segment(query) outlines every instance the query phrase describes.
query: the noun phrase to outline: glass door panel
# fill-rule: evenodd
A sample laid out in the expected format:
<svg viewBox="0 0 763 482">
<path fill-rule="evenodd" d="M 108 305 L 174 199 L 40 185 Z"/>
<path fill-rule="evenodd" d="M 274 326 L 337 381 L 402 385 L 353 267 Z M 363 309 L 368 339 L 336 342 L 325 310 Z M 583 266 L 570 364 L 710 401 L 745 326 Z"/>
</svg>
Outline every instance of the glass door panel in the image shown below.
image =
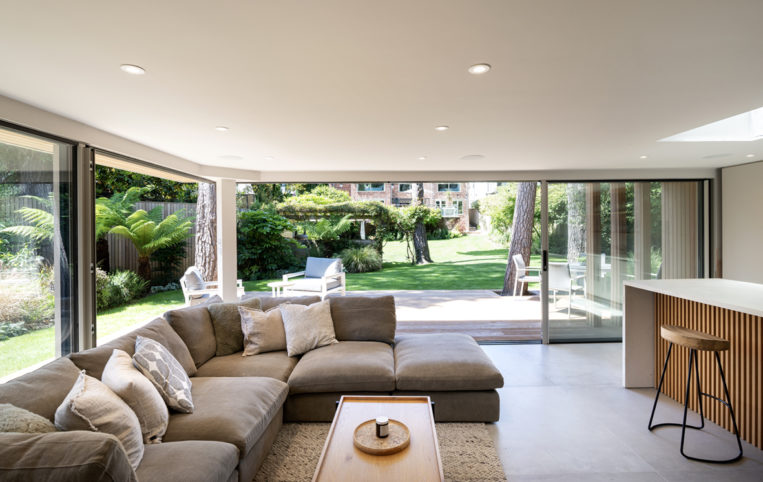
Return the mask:
<svg viewBox="0 0 763 482">
<path fill-rule="evenodd" d="M 548 183 L 548 233 L 549 238 L 548 295 L 549 340 L 553 342 L 574 341 L 620 341 L 622 336 L 623 300 L 623 284 L 625 280 L 641 279 L 698 277 L 702 272 L 702 259 L 699 252 L 702 228 L 700 206 L 700 181 L 678 181 L 674 182 L 620 182 Z"/>
</svg>

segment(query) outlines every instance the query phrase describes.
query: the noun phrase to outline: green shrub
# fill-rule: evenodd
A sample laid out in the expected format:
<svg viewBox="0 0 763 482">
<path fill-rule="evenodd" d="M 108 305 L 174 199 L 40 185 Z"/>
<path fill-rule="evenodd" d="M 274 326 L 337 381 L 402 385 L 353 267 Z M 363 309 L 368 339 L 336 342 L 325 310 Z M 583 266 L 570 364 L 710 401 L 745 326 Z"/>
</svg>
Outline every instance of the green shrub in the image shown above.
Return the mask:
<svg viewBox="0 0 763 482">
<path fill-rule="evenodd" d="M 53 268 L 47 265 L 40 268 L 35 276 L 12 276 L 4 280 L 4 284 L 0 290 L 0 341 L 36 330 L 53 326 L 55 318 L 55 299 L 52 282 L 53 278 Z"/>
<path fill-rule="evenodd" d="M 293 251 L 294 241 L 283 236 L 284 231 L 291 231 L 295 228 L 287 219 L 273 211 L 258 210 L 240 212 L 238 216 L 237 236 L 238 266 L 238 276 L 243 279 L 250 280 L 262 279 L 297 267 L 298 262 Z"/>
<path fill-rule="evenodd" d="M 142 279 L 137 273 L 127 270 L 119 271 L 109 274 L 100 269 L 96 269 L 96 306 L 99 311 L 124 305 L 135 299 L 139 298 L 145 293 L 149 283 Z"/>
<path fill-rule="evenodd" d="M 361 273 L 378 271 L 382 269 L 382 258 L 377 250 L 370 246 L 349 248 L 341 252 L 340 256 L 345 269 L 350 273 Z"/>
</svg>

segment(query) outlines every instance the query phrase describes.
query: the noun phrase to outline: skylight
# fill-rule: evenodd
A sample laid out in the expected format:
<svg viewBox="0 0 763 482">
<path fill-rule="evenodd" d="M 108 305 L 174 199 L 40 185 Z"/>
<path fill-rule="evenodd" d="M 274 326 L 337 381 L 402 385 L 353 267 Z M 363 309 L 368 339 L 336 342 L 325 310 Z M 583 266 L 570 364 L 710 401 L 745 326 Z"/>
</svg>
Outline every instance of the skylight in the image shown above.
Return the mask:
<svg viewBox="0 0 763 482">
<path fill-rule="evenodd" d="M 710 142 L 717 141 L 735 142 L 744 141 L 755 141 L 763 138 L 763 107 L 737 115 L 677 134 L 660 140 L 662 142 Z"/>
</svg>

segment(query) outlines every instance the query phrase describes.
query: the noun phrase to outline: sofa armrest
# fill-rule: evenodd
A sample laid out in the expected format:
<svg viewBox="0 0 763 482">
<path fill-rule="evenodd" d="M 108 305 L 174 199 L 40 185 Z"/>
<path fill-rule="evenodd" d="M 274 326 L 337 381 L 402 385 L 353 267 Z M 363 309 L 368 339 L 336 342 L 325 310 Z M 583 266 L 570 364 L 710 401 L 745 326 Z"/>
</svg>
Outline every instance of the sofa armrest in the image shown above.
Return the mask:
<svg viewBox="0 0 763 482">
<path fill-rule="evenodd" d="M 288 273 L 283 275 L 283 281 L 286 282 L 290 280 L 288 279 L 295 277 L 303 276 L 305 275 L 305 271 L 300 271 L 302 272 Z"/>
<path fill-rule="evenodd" d="M 137 478 L 119 441 L 115 436 L 99 432 L 78 431 L 37 434 L 11 433 L 0 433 L 0 478 L 4 481 L 50 480 L 116 482 L 121 481 L 137 482 Z"/>
</svg>

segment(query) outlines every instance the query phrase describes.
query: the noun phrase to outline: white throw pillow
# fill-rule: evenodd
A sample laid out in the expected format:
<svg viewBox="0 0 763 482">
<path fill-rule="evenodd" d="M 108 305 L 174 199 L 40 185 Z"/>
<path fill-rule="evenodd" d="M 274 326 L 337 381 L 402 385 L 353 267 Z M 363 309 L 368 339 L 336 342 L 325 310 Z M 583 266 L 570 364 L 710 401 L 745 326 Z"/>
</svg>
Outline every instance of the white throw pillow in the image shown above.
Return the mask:
<svg viewBox="0 0 763 482">
<path fill-rule="evenodd" d="M 133 469 L 137 469 L 144 454 L 144 447 L 140 424 L 136 415 L 125 402 L 103 383 L 96 378 L 86 375 L 84 369 L 72 388 L 56 411 L 55 416 L 55 426 L 61 431 L 87 430 L 107 433 L 116 436 L 120 441 L 126 453 Z"/>
<path fill-rule="evenodd" d="M 46 418 L 22 408 L 6 403 L 0 403 L 0 432 L 35 433 L 44 433 L 55 432 L 56 428 L 50 420 Z"/>
<path fill-rule="evenodd" d="M 192 413 L 194 409 L 191 393 L 192 383 L 181 365 L 163 345 L 151 339 L 140 336 L 137 336 L 135 344 L 135 353 L 133 357 L 133 363 L 137 369 L 147 377 L 158 390 L 163 399 L 169 407 L 183 413 Z"/>
<path fill-rule="evenodd" d="M 242 356 L 256 355 L 260 353 L 283 350 L 287 349 L 284 325 L 279 307 L 275 307 L 265 312 L 261 310 L 239 306 L 238 309 L 241 319 L 241 326 L 244 337 L 244 350 Z"/>
<path fill-rule="evenodd" d="M 328 299 L 308 306 L 296 304 L 281 305 L 280 308 L 285 330 L 288 356 L 300 355 L 318 347 L 337 343 Z"/>
<path fill-rule="evenodd" d="M 169 416 L 168 408 L 156 387 L 138 370 L 134 367 L 132 359 L 129 354 L 116 348 L 104 368 L 101 381 L 126 402 L 136 415 L 140 423 L 144 444 L 159 443 L 167 428 Z"/>
</svg>

